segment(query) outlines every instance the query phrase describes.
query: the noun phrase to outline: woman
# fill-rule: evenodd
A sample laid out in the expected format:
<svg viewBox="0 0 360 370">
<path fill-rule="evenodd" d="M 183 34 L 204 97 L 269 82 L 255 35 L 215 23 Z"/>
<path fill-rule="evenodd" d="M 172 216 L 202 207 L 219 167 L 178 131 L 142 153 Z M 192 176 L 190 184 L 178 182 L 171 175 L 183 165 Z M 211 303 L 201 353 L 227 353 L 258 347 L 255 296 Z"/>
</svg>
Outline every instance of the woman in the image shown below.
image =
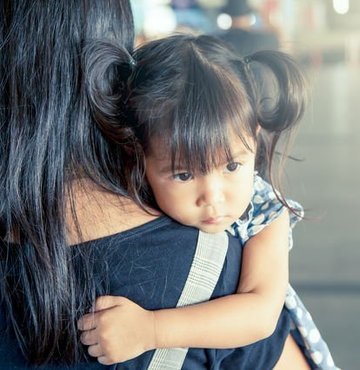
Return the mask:
<svg viewBox="0 0 360 370">
<path fill-rule="evenodd" d="M 58 368 L 83 369 L 104 367 L 87 358 L 79 342 L 75 321 L 90 309 L 97 296 L 107 294 L 126 296 L 148 309 L 172 307 L 178 304 L 203 235 L 194 229 L 180 225 L 168 218 L 144 211 L 138 196 L 138 187 L 142 179 L 142 152 L 125 124 L 121 111 L 124 107 L 121 92 L 123 82 L 128 76 L 133 40 L 133 25 L 130 4 L 124 0 L 59 0 L 53 1 L 5 0 L 0 3 L 0 16 L 3 21 L 0 26 L 0 122 L 2 133 L 0 139 L 1 266 L 0 271 L 0 368 L 34 368 L 40 364 L 46 369 Z M 289 330 L 289 319 L 283 312 L 275 333 L 267 340 L 236 350 L 189 350 L 184 361 L 184 369 L 220 368 L 222 362 L 227 362 L 226 369 L 237 368 L 240 362 L 244 369 L 263 369 L 276 363 Z M 225 251 L 224 261 L 215 280 L 216 286 L 209 290 L 207 298 L 229 294 L 235 291 L 239 275 L 239 263 L 232 264 L 228 261 L 239 261 L 241 254 L 239 243 L 224 233 L 220 238 L 207 240 L 205 244 L 213 244 Z M 154 353 L 148 352 L 136 359 L 120 365 L 125 369 L 147 369 Z"/>
</svg>

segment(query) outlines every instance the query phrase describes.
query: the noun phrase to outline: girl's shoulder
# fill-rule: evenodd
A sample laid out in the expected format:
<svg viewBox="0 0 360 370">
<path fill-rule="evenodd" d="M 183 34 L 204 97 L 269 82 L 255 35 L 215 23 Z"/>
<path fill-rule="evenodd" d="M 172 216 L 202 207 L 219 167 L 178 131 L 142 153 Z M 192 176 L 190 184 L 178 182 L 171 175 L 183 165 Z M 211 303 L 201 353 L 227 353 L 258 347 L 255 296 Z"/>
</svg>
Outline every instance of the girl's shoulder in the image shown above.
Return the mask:
<svg viewBox="0 0 360 370">
<path fill-rule="evenodd" d="M 246 214 L 241 217 L 233 226 L 241 239 L 245 242 L 251 237 L 255 235 L 281 215 L 287 208 L 280 200 L 279 193 L 266 181 L 263 178 L 256 174 L 254 180 L 254 192 Z M 297 202 L 290 199 L 286 199 L 287 205 L 295 211 L 290 213 L 290 228 L 294 227 L 298 221 L 302 219 L 304 214 L 303 207 Z"/>
</svg>

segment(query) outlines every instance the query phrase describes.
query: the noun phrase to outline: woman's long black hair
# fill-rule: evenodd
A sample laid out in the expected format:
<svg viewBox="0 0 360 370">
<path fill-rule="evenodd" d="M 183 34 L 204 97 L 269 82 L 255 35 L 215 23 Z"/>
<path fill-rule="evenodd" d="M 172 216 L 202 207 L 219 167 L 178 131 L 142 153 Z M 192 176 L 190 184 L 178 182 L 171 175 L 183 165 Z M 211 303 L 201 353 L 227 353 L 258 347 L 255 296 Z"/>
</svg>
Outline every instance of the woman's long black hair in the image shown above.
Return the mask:
<svg viewBox="0 0 360 370">
<path fill-rule="evenodd" d="M 90 256 L 82 255 L 81 276 L 83 280 L 78 286 L 72 262 L 72 253 L 66 242 L 65 217 L 66 196 L 71 196 L 71 180 L 86 177 L 114 194 L 127 195 L 133 192 L 130 179 L 132 166 L 136 166 L 136 146 L 129 130 L 122 126 L 123 118 L 121 111 L 123 97 L 121 92 L 130 70 L 129 55 L 132 51 L 134 34 L 131 8 L 128 0 L 0 0 L 0 230 L 1 234 L 0 265 L 0 301 L 6 308 L 9 329 L 14 332 L 23 352 L 31 363 L 42 364 L 50 360 L 74 361 L 79 353 L 76 320 L 91 303 L 95 295 Z"/>
<path fill-rule="evenodd" d="M 164 145 L 168 145 L 171 152 L 173 167 L 180 156 L 183 166 L 189 170 L 205 173 L 220 161 L 219 154 L 231 158 L 229 138 L 231 133 L 238 135 L 246 145 L 250 137 L 257 143 L 256 171 L 278 188 L 279 183 L 274 180 L 277 171 L 273 171 L 274 158 L 279 140 L 286 137 L 302 116 L 306 99 L 306 81 L 297 63 L 288 55 L 277 51 L 260 51 L 244 58 L 237 55 L 227 48 L 220 40 L 207 35 L 197 36 L 180 34 L 147 43 L 135 50 L 134 55 L 137 64 L 129 80 L 129 104 L 132 108 L 134 116 L 134 130 L 145 151 L 149 150 L 149 143 L 153 137 L 161 138 Z M 284 198 L 277 192 L 282 203 L 287 205 Z"/>
</svg>

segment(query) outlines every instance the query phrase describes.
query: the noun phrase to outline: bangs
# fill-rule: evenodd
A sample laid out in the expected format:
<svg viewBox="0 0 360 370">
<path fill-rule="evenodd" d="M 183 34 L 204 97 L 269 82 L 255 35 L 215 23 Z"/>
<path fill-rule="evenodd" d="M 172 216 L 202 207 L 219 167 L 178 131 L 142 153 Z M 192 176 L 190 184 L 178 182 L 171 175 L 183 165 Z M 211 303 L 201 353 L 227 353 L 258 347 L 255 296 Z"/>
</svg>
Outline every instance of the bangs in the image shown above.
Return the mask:
<svg viewBox="0 0 360 370">
<path fill-rule="evenodd" d="M 256 132 L 251 128 L 256 127 L 256 115 L 250 104 L 251 99 L 240 84 L 237 76 L 229 76 L 229 72 L 225 74 L 222 70 L 210 68 L 197 60 L 192 65 L 183 87 L 174 102 L 162 107 L 161 119 L 153 117 L 149 139 L 157 137 L 171 155 L 172 170 L 181 167 L 195 173 L 206 173 L 223 163 L 232 161 L 234 154 L 231 150 L 231 138 L 238 137 L 247 149 L 251 151 L 252 147 L 248 141 L 256 139 Z"/>
</svg>

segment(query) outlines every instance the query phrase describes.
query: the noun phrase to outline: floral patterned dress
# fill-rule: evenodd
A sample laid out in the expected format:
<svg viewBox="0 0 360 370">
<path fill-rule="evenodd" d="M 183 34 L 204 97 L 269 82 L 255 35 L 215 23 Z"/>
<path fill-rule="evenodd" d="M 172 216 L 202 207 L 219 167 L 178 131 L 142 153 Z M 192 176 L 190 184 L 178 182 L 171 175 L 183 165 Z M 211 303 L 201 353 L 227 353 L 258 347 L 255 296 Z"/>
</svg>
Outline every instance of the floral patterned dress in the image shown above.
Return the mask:
<svg viewBox="0 0 360 370">
<path fill-rule="evenodd" d="M 291 285 L 289 284 L 286 296 L 285 306 L 291 317 L 293 325 L 292 334 L 308 360 L 309 364 L 313 370 L 335 370 L 340 368 L 335 366 L 334 362 L 328 347 L 312 319 L 310 314 Z M 230 232 L 238 236 L 241 242 L 244 243 L 250 238 L 258 233 L 278 217 L 286 208 L 278 199 L 271 185 L 265 181 L 259 176 L 255 174 L 254 183 L 254 191 L 252 199 L 246 215 L 233 224 Z M 289 243 L 289 250 L 293 245 L 292 230 L 296 223 L 303 218 L 304 212 L 302 206 L 298 203 L 291 200 L 287 200 L 288 205 L 294 209 L 295 213 L 290 212 Z"/>
</svg>

